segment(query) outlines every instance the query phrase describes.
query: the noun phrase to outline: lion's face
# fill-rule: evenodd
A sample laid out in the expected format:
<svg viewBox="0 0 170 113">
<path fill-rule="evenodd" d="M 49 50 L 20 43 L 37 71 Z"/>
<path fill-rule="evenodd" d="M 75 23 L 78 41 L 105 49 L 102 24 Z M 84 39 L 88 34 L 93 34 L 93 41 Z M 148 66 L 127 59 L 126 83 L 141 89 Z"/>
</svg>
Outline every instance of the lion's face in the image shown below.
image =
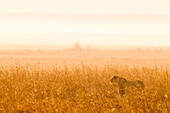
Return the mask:
<svg viewBox="0 0 170 113">
<path fill-rule="evenodd" d="M 118 79 L 118 76 L 116 76 L 112 77 L 113 78 L 109 81 L 112 83 L 116 83 L 115 82 L 117 83 Z"/>
</svg>

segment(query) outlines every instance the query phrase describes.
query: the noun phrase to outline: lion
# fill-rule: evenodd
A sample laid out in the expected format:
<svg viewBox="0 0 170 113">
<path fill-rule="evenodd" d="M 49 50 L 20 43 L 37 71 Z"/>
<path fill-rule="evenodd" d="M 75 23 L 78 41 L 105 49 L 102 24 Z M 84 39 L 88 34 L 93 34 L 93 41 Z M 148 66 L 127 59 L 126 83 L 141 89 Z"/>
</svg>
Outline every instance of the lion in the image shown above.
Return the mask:
<svg viewBox="0 0 170 113">
<path fill-rule="evenodd" d="M 117 76 L 113 76 L 111 80 L 109 81 L 112 83 L 117 83 L 119 91 L 120 96 L 122 97 L 125 93 L 125 89 L 128 88 L 135 88 L 144 90 L 144 83 L 142 81 L 138 80 L 132 81 L 128 81 L 124 78 Z"/>
</svg>

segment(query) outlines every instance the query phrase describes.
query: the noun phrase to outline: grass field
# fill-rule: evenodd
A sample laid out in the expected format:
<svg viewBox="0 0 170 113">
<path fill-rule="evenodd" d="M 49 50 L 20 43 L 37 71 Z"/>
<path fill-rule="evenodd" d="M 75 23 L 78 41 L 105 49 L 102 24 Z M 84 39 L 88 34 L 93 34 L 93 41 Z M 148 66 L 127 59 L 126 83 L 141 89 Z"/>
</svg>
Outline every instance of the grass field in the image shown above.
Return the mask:
<svg viewBox="0 0 170 113">
<path fill-rule="evenodd" d="M 65 50 L 19 50 L 0 49 L 0 56 L 0 112 L 5 113 L 12 112 L 21 113 L 25 112 L 28 113 L 30 112 L 53 113 L 57 112 L 62 113 L 81 113 L 105 113 L 117 113 L 121 112 L 124 113 L 144 113 L 142 112 L 151 113 L 169 113 L 170 111 L 170 54 L 169 50 L 103 50 L 85 50 L 81 51 Z M 145 88 L 143 92 L 131 92 L 130 95 L 126 95 L 122 98 L 120 98 L 116 88 L 114 85 L 110 84 L 110 78 L 115 75 L 126 78 L 128 80 L 140 80 L 144 82 Z"/>
</svg>

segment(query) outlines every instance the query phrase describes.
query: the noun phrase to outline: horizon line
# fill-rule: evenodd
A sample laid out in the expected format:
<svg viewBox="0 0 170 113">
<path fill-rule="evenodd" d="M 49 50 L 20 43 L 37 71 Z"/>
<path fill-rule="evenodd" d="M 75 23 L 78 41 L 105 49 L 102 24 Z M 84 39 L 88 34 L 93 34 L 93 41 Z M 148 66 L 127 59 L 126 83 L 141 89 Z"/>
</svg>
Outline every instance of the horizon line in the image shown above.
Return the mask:
<svg viewBox="0 0 170 113">
<path fill-rule="evenodd" d="M 105 15 L 112 16 L 110 15 L 114 16 L 112 15 L 119 16 L 123 16 L 121 15 L 126 16 L 130 16 L 128 15 L 137 16 L 146 16 L 144 15 L 151 16 L 170 16 L 170 13 L 73 13 L 59 12 L 53 12 L 41 11 L 33 12 L 29 11 L 28 12 L 26 11 L 25 11 L 21 12 L 23 11 L 18 12 L 8 11 L 0 11 L 0 14 L 40 14 L 44 15 L 48 14 L 53 15 L 97 15 L 95 16 Z"/>
</svg>

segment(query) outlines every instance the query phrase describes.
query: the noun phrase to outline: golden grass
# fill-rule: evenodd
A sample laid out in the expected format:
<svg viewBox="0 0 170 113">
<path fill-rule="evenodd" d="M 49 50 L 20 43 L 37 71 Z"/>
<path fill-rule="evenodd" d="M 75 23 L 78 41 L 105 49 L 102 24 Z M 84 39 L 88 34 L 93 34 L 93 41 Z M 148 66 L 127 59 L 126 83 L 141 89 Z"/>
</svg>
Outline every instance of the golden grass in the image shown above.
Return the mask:
<svg viewBox="0 0 170 113">
<path fill-rule="evenodd" d="M 20 113 L 25 112 L 48 112 L 52 113 L 57 112 L 67 113 L 65 112 L 78 113 L 83 113 L 102 112 L 111 113 L 120 112 L 127 113 L 146 112 L 150 113 L 152 112 L 159 113 L 163 112 L 167 113 L 170 112 L 170 94 L 170 88 L 169 90 L 170 82 L 170 66 L 162 67 L 157 66 L 151 67 L 138 67 L 136 66 L 132 67 L 117 65 L 106 65 L 102 67 L 98 65 L 90 65 L 92 66 L 82 64 L 78 66 L 74 65 L 70 66 L 66 66 L 62 68 L 55 66 L 46 66 L 39 64 L 34 65 L 30 64 L 25 65 L 21 63 L 18 63 L 14 65 L 1 64 L 0 69 L 0 112 L 16 112 Z M 110 79 L 113 75 L 117 75 L 125 78 L 128 80 L 134 80 L 138 79 L 144 82 L 145 86 L 146 86 L 144 91 L 139 93 L 135 92 L 132 92 L 131 96 L 124 96 L 123 98 L 119 98 L 118 94 L 115 87 L 110 83 Z"/>
</svg>

